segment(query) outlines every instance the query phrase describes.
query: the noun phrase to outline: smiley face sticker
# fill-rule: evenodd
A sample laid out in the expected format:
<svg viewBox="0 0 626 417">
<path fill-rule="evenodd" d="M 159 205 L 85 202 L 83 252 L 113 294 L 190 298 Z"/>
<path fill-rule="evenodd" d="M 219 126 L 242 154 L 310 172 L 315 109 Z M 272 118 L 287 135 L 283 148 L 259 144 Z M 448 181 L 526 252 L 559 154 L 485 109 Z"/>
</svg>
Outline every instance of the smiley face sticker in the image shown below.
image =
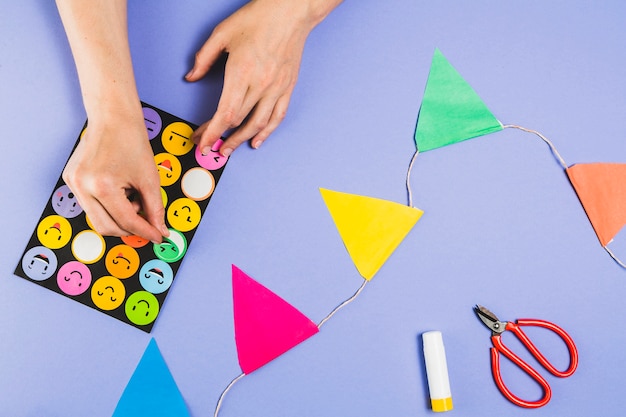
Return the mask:
<svg viewBox="0 0 626 417">
<path fill-rule="evenodd" d="M 124 244 L 120 244 L 110 249 L 105 258 L 105 265 L 109 273 L 113 276 L 122 279 L 132 276 L 138 270 L 140 262 L 139 256 L 136 250 L 130 246 Z"/>
<path fill-rule="evenodd" d="M 52 209 L 58 214 L 66 218 L 74 218 L 83 212 L 83 210 L 79 204 L 76 197 L 67 185 L 62 185 L 54 191 L 51 200 Z"/>
<path fill-rule="evenodd" d="M 162 136 L 162 144 L 166 151 L 174 155 L 180 156 L 188 153 L 193 148 L 194 143 L 191 139 L 193 129 L 187 124 L 183 122 L 174 122 L 165 127 Z"/>
<path fill-rule="evenodd" d="M 219 153 L 219 149 L 223 142 L 223 140 L 219 138 L 214 144 L 208 154 L 204 154 L 198 146 L 195 151 L 195 158 L 199 165 L 209 170 L 216 170 L 223 167 L 226 163 L 229 157 L 223 156 Z"/>
<path fill-rule="evenodd" d="M 180 162 L 177 157 L 171 154 L 167 153 L 160 153 L 154 156 L 157 167 L 160 179 L 160 185 L 164 187 L 169 186 L 175 183 L 180 177 L 182 171 L 182 167 Z"/>
<path fill-rule="evenodd" d="M 72 234 L 72 229 L 71 225 L 67 219 L 59 215 L 50 215 L 41 220 L 37 228 L 37 236 L 40 242 L 46 247 L 52 249 L 58 249 L 63 247 L 70 241 Z"/>
<path fill-rule="evenodd" d="M 180 232 L 173 229 L 169 229 L 170 233 L 169 237 L 164 238 L 162 244 L 153 244 L 153 249 L 156 256 L 165 262 L 172 263 L 182 259 L 187 249 L 187 242 L 185 236 Z"/>
<path fill-rule="evenodd" d="M 151 108 L 147 107 L 143 107 L 142 110 L 143 112 L 145 125 L 148 133 L 149 140 L 153 139 L 158 135 L 161 130 L 162 124 L 162 120 L 158 112 Z"/>
<path fill-rule="evenodd" d="M 118 308 L 123 303 L 126 293 L 125 285 L 117 278 L 110 276 L 104 276 L 95 281 L 91 290 L 91 298 L 93 302 L 99 309 L 109 311 Z"/>
<path fill-rule="evenodd" d="M 126 315 L 131 322 L 137 325 L 146 325 L 152 323 L 158 315 L 159 311 L 159 304 L 157 299 L 152 293 L 145 291 L 137 291 L 129 296 L 125 306 L 125 311 Z"/>
<path fill-rule="evenodd" d="M 57 257 L 53 251 L 43 246 L 37 246 L 28 250 L 23 256 L 21 264 L 23 270 L 27 277 L 35 281 L 43 281 L 51 277 L 57 269 Z"/>
<path fill-rule="evenodd" d="M 144 289 L 154 294 L 160 294 L 166 291 L 171 286 L 173 279 L 173 271 L 169 264 L 159 259 L 155 259 L 149 261 L 143 265 L 140 271 L 139 278 L 141 284 Z"/>
<path fill-rule="evenodd" d="M 201 210 L 198 204 L 194 201 L 188 198 L 179 198 L 171 203 L 167 210 L 167 219 L 170 225 L 175 229 L 184 232 L 189 231 L 197 227 L 201 219 Z"/>
<path fill-rule="evenodd" d="M 84 293 L 90 286 L 92 278 L 91 272 L 87 266 L 80 262 L 76 261 L 71 261 L 60 267 L 57 276 L 57 283 L 60 289 L 67 295 L 74 296 Z"/>
</svg>

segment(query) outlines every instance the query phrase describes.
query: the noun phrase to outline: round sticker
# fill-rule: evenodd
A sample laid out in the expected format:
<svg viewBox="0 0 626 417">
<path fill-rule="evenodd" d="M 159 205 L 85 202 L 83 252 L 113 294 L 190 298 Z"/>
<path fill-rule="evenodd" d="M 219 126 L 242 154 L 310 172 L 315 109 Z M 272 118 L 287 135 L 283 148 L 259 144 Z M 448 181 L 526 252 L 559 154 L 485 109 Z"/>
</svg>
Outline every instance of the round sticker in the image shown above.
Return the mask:
<svg viewBox="0 0 626 417">
<path fill-rule="evenodd" d="M 104 238 L 96 232 L 92 230 L 83 230 L 76 235 L 73 240 L 71 246 L 72 253 L 77 260 L 88 265 L 94 263 L 101 259 L 105 252 L 106 246 Z"/>
<path fill-rule="evenodd" d="M 102 310 L 110 311 L 120 306 L 124 300 L 126 292 L 124 284 L 117 278 L 110 276 L 104 276 L 95 281 L 91 290 L 91 298 L 95 305 Z"/>
<path fill-rule="evenodd" d="M 121 239 L 125 244 L 134 248 L 140 248 L 148 244 L 150 240 L 134 235 L 131 236 L 125 236 L 121 237 Z"/>
<path fill-rule="evenodd" d="M 122 279 L 130 277 L 138 270 L 140 261 L 137 251 L 133 248 L 124 244 L 120 244 L 110 249 L 105 258 L 105 265 L 109 273 L 113 276 Z"/>
<path fill-rule="evenodd" d="M 201 149 L 198 146 L 195 151 L 195 158 L 199 165 L 209 170 L 216 170 L 222 167 L 227 163 L 228 157 L 222 156 L 218 151 L 220 147 L 224 140 L 219 139 L 212 147 L 210 152 L 207 154 L 203 154 Z"/>
<path fill-rule="evenodd" d="M 71 261 L 60 267 L 57 276 L 57 283 L 60 289 L 67 295 L 74 296 L 84 293 L 90 286 L 92 278 L 91 273 L 88 267 L 82 263 L 77 261 Z"/>
<path fill-rule="evenodd" d="M 163 261 L 170 263 L 180 260 L 184 255 L 187 249 L 187 242 L 185 236 L 180 232 L 173 229 L 169 229 L 170 233 L 169 237 L 164 238 L 162 244 L 153 244 L 153 249 L 156 256 Z"/>
<path fill-rule="evenodd" d="M 154 139 L 161 131 L 162 124 L 162 120 L 158 112 L 151 108 L 147 107 L 143 107 L 144 121 L 148 132 L 148 136 L 150 140 Z"/>
<path fill-rule="evenodd" d="M 62 216 L 56 215 L 50 215 L 41 220 L 37 228 L 37 235 L 40 242 L 49 249 L 59 249 L 66 245 L 69 241 L 72 235 L 72 229 L 68 220 Z"/>
<path fill-rule="evenodd" d="M 79 204 L 76 197 L 67 185 L 62 185 L 54 191 L 51 200 L 51 204 L 53 209 L 57 214 L 66 218 L 74 218 L 83 212 L 83 210 Z"/>
<path fill-rule="evenodd" d="M 210 197 L 214 190 L 215 186 L 215 181 L 213 176 L 207 169 L 196 167 L 187 171 L 183 177 L 181 183 L 182 190 L 185 196 L 195 201 L 201 201 Z"/>
<path fill-rule="evenodd" d="M 43 246 L 37 246 L 28 250 L 23 256 L 21 264 L 23 270 L 26 276 L 31 279 L 37 281 L 42 281 L 51 277 L 57 269 L 57 257 L 53 251 Z"/>
<path fill-rule="evenodd" d="M 170 124 L 163 130 L 162 141 L 163 146 L 168 153 L 179 156 L 188 153 L 193 148 L 194 143 L 191 139 L 193 129 L 187 124 L 183 122 L 175 122 Z"/>
<path fill-rule="evenodd" d="M 175 183 L 180 177 L 182 171 L 182 167 L 180 162 L 176 156 L 166 153 L 160 153 L 154 156 L 157 167 L 160 179 L 160 186 L 169 186 Z"/>
<path fill-rule="evenodd" d="M 143 265 L 140 271 L 139 278 L 141 284 L 144 289 L 154 294 L 159 294 L 165 292 L 171 286 L 173 279 L 173 271 L 169 264 L 159 259 L 154 259 Z"/>
<path fill-rule="evenodd" d="M 167 210 L 167 219 L 170 225 L 175 229 L 184 232 L 189 231 L 197 227 L 201 219 L 201 210 L 198 204 L 193 200 L 186 198 L 179 198 L 171 203 Z"/>
<path fill-rule="evenodd" d="M 137 325 L 146 325 L 152 323 L 156 318 L 159 312 L 159 304 L 157 299 L 152 293 L 145 291 L 137 291 L 129 296 L 125 305 L 125 311 L 126 315 L 131 322 Z"/>
</svg>

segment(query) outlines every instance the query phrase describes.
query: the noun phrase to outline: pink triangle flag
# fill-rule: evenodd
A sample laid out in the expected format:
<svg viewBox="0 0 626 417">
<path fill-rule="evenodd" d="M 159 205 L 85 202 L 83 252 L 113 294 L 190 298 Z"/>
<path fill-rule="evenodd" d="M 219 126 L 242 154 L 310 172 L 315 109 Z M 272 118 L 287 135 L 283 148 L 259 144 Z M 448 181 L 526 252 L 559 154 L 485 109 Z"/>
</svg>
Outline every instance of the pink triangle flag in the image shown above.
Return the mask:
<svg viewBox="0 0 626 417">
<path fill-rule="evenodd" d="M 235 339 L 240 367 L 245 374 L 249 374 L 315 334 L 319 331 L 318 326 L 294 307 L 274 293 L 254 280 L 234 265 L 232 265 L 232 275 Z"/>
<path fill-rule="evenodd" d="M 570 167 L 566 171 L 569 178 L 602 245 L 606 247 L 626 224 L 626 164 L 610 163 L 588 163 L 584 164 L 576 164 Z"/>
</svg>

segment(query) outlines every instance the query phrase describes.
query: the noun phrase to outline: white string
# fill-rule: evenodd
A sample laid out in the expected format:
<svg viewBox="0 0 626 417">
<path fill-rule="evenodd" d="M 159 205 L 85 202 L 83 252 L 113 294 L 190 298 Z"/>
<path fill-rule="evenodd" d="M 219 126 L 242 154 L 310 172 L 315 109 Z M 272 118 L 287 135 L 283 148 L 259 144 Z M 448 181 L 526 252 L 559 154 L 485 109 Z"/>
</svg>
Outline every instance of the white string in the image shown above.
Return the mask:
<svg viewBox="0 0 626 417">
<path fill-rule="evenodd" d="M 604 248 L 613 259 L 614 261 L 618 263 L 621 267 L 626 269 L 626 264 L 625 264 L 615 256 L 615 254 L 606 246 L 604 246 Z"/>
<path fill-rule="evenodd" d="M 245 374 L 243 373 L 233 379 L 222 393 L 219 398 L 216 407 L 214 414 L 214 417 L 217 417 L 222 404 L 224 398 L 227 393 L 232 387 L 235 383 L 245 376 Z"/>
<path fill-rule="evenodd" d="M 412 193 L 410 182 L 410 178 L 412 169 L 415 161 L 419 153 L 419 149 L 416 148 L 416 150 L 410 162 L 409 167 L 407 172 L 406 183 L 408 198 L 408 206 L 413 208 Z"/>
<path fill-rule="evenodd" d="M 560 164 L 566 170 L 568 167 L 564 160 L 558 152 L 552 142 L 540 133 L 534 130 L 525 128 L 517 125 L 508 124 L 510 125 L 502 125 L 503 128 L 513 128 L 537 135 L 539 137 L 550 147 L 551 151 Z"/>
<path fill-rule="evenodd" d="M 322 325 L 323 325 L 336 313 L 342 308 L 344 307 L 356 299 L 357 296 L 361 293 L 368 281 L 364 279 L 363 283 L 355 293 L 349 298 L 344 301 L 340 304 L 325 317 L 318 325 L 318 329 L 321 329 Z"/>
</svg>

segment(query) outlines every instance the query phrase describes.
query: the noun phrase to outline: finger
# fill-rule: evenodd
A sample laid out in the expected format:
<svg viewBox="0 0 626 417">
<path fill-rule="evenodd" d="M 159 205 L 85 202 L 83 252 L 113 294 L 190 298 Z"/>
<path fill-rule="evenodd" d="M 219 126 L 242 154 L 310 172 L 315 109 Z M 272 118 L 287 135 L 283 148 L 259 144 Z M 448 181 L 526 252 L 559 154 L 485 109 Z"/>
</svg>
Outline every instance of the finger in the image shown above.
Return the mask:
<svg viewBox="0 0 626 417">
<path fill-rule="evenodd" d="M 111 218 L 121 230 L 125 231 L 123 235 L 136 235 L 154 242 L 159 243 L 162 241 L 162 233 L 134 210 L 132 203 L 128 199 L 121 195 L 106 195 L 98 200 L 101 206 L 108 208 L 105 210 Z"/>
<path fill-rule="evenodd" d="M 269 136 L 282 122 L 285 119 L 290 101 L 291 93 L 289 93 L 280 97 L 275 106 L 268 122 L 265 127 L 258 132 L 251 140 L 253 148 L 258 149 Z"/>
<path fill-rule="evenodd" d="M 238 147 L 243 143 L 254 137 L 261 131 L 266 128 L 271 117 L 275 106 L 275 100 L 265 99 L 258 103 L 257 106 L 249 117 L 235 132 L 231 134 L 226 142 L 220 147 L 220 153 L 225 156 L 229 155 Z"/>
<path fill-rule="evenodd" d="M 221 31 L 218 26 L 203 45 L 196 53 L 195 56 L 194 65 L 185 77 L 186 80 L 192 82 L 197 81 L 205 75 L 222 54 L 225 50 L 225 43 L 221 40 L 224 39 Z"/>
<path fill-rule="evenodd" d="M 161 236 L 169 236 L 169 231 L 164 220 L 164 208 L 160 188 L 157 183 L 153 181 L 147 183 L 137 190 L 139 194 L 144 215 L 149 224 L 150 224 L 159 231 Z"/>
<path fill-rule="evenodd" d="M 95 231 L 104 236 L 122 236 L 129 235 L 129 232 L 120 228 L 118 224 L 114 221 L 104 207 L 95 199 L 89 199 L 80 205 L 88 215 L 89 220 Z"/>
</svg>

